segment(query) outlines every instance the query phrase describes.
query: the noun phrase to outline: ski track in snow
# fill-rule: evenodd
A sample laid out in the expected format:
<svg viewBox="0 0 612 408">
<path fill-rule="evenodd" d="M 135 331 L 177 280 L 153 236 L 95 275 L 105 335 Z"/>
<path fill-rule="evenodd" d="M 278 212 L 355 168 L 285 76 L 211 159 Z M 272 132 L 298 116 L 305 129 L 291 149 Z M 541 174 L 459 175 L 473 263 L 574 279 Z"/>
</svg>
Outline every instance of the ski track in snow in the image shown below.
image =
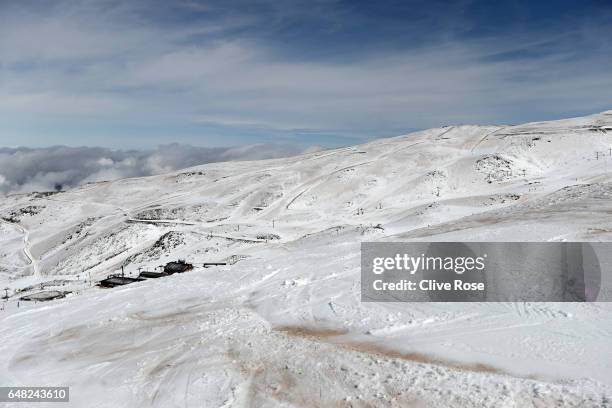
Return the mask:
<svg viewBox="0 0 612 408">
<path fill-rule="evenodd" d="M 0 222 L 10 225 L 20 231 L 23 235 L 23 252 L 28 259 L 33 270 L 33 274 L 35 278 L 41 278 L 40 270 L 38 265 L 38 261 L 32 254 L 30 248 L 30 243 L 29 238 L 30 232 L 26 229 L 17 223 L 10 222 L 6 220 L 0 219 Z"/>
</svg>

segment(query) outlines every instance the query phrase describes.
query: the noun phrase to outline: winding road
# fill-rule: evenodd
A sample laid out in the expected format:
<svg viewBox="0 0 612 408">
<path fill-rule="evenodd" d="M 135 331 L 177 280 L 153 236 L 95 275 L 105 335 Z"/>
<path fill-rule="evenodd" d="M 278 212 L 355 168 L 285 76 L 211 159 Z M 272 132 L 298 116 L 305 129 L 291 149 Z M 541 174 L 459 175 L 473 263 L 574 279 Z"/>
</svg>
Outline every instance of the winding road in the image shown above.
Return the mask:
<svg viewBox="0 0 612 408">
<path fill-rule="evenodd" d="M 12 226 L 20 231 L 23 235 L 23 240 L 24 246 L 23 251 L 25 255 L 28 259 L 33 268 L 34 276 L 37 277 L 41 277 L 40 269 L 38 264 L 38 260 L 32 255 L 30 248 L 31 245 L 29 240 L 29 236 L 30 232 L 24 227 L 17 223 L 11 222 L 4 219 L 0 219 L 0 221 L 4 223 Z"/>
</svg>

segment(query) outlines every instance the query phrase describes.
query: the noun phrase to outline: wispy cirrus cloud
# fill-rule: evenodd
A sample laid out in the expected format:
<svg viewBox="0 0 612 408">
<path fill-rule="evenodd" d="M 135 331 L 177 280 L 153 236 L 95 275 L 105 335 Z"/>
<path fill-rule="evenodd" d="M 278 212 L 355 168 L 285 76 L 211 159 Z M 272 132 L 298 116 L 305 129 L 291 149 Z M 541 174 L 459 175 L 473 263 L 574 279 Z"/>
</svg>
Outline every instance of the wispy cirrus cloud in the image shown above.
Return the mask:
<svg viewBox="0 0 612 408">
<path fill-rule="evenodd" d="M 379 6 L 357 2 L 351 7 L 336 1 L 296 2 L 137 1 L 131 2 L 66 0 L 42 4 L 26 1 L 0 5 L 0 87 L 1 145 L 15 145 L 84 144 L 123 147 L 151 146 L 173 140 L 200 145 L 245 144 L 278 140 L 304 145 L 313 143 L 344 144 L 379 135 L 386 135 L 453 122 L 472 123 L 511 122 L 545 119 L 608 109 L 612 77 L 611 27 L 603 23 L 610 15 L 609 8 L 584 4 L 572 13 L 560 7 L 548 12 L 526 2 L 498 2 L 499 10 L 486 10 L 487 3 L 476 1 L 454 2 L 444 17 L 436 13 L 437 2 L 410 1 Z M 503 26 L 495 22 L 505 13 L 511 16 Z"/>
</svg>

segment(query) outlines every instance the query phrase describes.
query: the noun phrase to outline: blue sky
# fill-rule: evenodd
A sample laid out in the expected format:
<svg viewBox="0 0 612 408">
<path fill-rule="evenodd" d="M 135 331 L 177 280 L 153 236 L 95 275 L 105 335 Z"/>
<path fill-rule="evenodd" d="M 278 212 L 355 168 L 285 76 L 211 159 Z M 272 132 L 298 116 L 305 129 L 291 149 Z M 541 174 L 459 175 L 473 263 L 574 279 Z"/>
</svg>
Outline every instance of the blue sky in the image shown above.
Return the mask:
<svg viewBox="0 0 612 408">
<path fill-rule="evenodd" d="M 316 0 L 307 2 L 258 0 L 230 1 L 27 1 L 0 1 L 0 146 L 99 146 L 124 149 L 140 149 L 173 142 L 203 146 L 222 146 L 272 142 L 332 146 L 354 144 L 376 137 L 397 135 L 414 130 L 454 123 L 517 123 L 582 115 L 612 109 L 612 1 L 346 1 Z"/>
</svg>

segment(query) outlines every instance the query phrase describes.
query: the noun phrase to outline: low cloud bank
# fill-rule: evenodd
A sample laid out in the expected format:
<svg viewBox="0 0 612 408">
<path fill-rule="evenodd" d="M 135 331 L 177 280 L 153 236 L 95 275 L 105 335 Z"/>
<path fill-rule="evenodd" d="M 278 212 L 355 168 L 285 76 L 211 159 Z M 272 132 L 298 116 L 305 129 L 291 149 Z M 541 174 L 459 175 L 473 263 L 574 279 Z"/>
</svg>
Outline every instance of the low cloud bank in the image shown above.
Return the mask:
<svg viewBox="0 0 612 408">
<path fill-rule="evenodd" d="M 57 146 L 45 148 L 0 148 L 0 194 L 25 193 L 35 191 L 43 191 L 64 190 L 84 183 L 166 173 L 175 170 L 207 163 L 235 160 L 253 160 L 285 157 L 321 149 L 315 146 L 305 149 L 297 146 L 285 144 L 261 144 L 224 148 L 208 148 L 177 144 L 159 145 L 155 150 L 143 151 L 114 150 L 95 147 L 75 147 Z"/>
</svg>

